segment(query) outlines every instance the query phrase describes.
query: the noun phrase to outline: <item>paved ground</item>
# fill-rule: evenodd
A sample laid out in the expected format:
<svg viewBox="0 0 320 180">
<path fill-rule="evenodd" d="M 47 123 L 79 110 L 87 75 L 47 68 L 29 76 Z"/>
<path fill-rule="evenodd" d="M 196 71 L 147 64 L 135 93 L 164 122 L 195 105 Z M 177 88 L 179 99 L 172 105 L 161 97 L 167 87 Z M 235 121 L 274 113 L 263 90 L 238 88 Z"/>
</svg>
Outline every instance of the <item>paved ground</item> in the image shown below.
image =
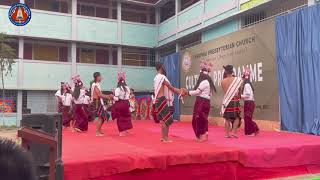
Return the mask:
<svg viewBox="0 0 320 180">
<path fill-rule="evenodd" d="M 7 138 L 11 139 L 15 141 L 17 140 L 17 129 L 15 128 L 13 129 L 0 129 L 0 137 L 3 138 Z"/>
</svg>

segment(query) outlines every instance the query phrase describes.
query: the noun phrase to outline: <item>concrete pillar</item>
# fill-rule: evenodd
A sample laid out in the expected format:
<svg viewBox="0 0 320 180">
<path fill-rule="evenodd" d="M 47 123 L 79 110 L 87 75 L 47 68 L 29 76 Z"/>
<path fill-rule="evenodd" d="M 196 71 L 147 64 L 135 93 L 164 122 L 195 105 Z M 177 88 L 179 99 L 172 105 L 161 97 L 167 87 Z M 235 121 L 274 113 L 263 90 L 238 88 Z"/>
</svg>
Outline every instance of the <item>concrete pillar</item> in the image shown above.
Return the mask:
<svg viewBox="0 0 320 180">
<path fill-rule="evenodd" d="M 118 44 L 121 45 L 122 43 L 122 24 L 121 20 L 122 22 L 121 18 L 122 14 L 121 16 L 121 3 L 119 0 L 117 3 L 117 17 L 118 27 L 117 25 L 118 29 L 118 35 L 117 33 L 118 40 Z"/>
<path fill-rule="evenodd" d="M 76 20 L 77 12 L 77 0 L 72 0 L 72 5 L 71 3 L 72 9 L 72 40 L 75 41 L 77 40 L 77 18 Z"/>
<path fill-rule="evenodd" d="M 119 46 L 117 48 L 117 60 L 118 70 L 121 70 L 122 68 L 122 48 L 123 47 Z"/>
<path fill-rule="evenodd" d="M 77 61 L 76 63 L 77 56 L 76 58 L 77 54 L 76 51 L 77 47 L 76 42 L 72 42 L 71 45 L 71 59 L 72 69 L 71 67 L 72 71 L 72 76 L 76 74 L 77 74 Z"/>
<path fill-rule="evenodd" d="M 108 7 L 108 18 L 111 19 L 113 18 L 113 4 L 112 0 L 109 0 Z"/>
<path fill-rule="evenodd" d="M 108 57 L 109 55 L 108 60 L 109 61 L 108 64 L 112 65 L 113 63 L 113 53 L 112 49 L 113 51 L 112 46 L 110 46 L 108 50 Z"/>
<path fill-rule="evenodd" d="M 178 14 L 180 10 L 181 4 L 181 0 L 175 0 L 175 12 L 176 26 L 176 30 L 177 28 L 176 32 L 176 36 L 178 36 L 179 22 L 178 18 Z"/>
<path fill-rule="evenodd" d="M 161 8 L 157 7 L 155 9 L 155 24 L 160 24 L 160 9 Z"/>
<path fill-rule="evenodd" d="M 76 74 L 77 72 L 76 55 L 77 55 L 76 51 L 77 45 L 76 43 L 77 39 L 77 6 L 77 0 L 72 0 L 72 6 L 71 4 L 72 10 L 72 34 L 71 51 L 71 62 L 72 66 L 71 70 L 72 76 Z"/>
<path fill-rule="evenodd" d="M 18 50 L 18 59 L 19 57 L 18 66 L 18 82 L 17 86 L 19 90 L 18 89 L 17 96 L 17 102 L 16 106 L 17 110 L 17 117 L 16 126 L 18 127 L 20 126 L 20 122 L 22 118 L 22 94 L 23 94 L 21 89 L 23 88 L 23 76 L 24 70 L 23 65 L 23 61 L 22 61 L 24 53 L 24 39 L 23 37 L 19 37 Z"/>
<path fill-rule="evenodd" d="M 180 45 L 177 41 L 176 43 L 176 52 L 179 52 L 180 50 Z"/>
<path fill-rule="evenodd" d="M 155 62 L 160 62 L 160 54 L 158 49 L 156 49 L 155 52 Z"/>
</svg>

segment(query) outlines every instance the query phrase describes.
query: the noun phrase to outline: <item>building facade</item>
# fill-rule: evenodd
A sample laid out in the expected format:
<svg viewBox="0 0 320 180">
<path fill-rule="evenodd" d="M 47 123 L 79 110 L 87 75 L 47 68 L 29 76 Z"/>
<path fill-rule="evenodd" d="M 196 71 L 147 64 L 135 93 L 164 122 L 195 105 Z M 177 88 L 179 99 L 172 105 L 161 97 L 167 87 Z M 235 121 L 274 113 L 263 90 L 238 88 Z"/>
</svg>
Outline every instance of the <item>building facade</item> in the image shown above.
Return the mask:
<svg viewBox="0 0 320 180">
<path fill-rule="evenodd" d="M 88 86 L 94 71 L 100 71 L 104 78 L 103 89 L 108 91 L 116 86 L 117 71 L 121 70 L 127 72 L 127 83 L 138 92 L 147 92 L 153 90 L 153 78 L 155 74 L 154 65 L 160 58 L 183 49 L 211 40 L 254 24 L 293 9 L 316 3 L 316 0 L 123 0 L 119 1 L 111 0 L 0 0 L 0 32 L 14 37 L 10 44 L 16 51 L 17 60 L 13 68 L 12 75 L 5 77 L 5 86 L 6 90 L 5 99 L 0 102 L 8 107 L 2 118 L 1 125 L 18 125 L 23 113 L 44 113 L 56 111 L 54 92 L 59 88 L 61 80 L 70 82 L 72 74 L 80 74 L 84 82 Z M 32 18 L 28 25 L 21 27 L 14 26 L 8 18 L 8 11 L 11 5 L 19 2 L 27 4 L 32 9 Z"/>
</svg>

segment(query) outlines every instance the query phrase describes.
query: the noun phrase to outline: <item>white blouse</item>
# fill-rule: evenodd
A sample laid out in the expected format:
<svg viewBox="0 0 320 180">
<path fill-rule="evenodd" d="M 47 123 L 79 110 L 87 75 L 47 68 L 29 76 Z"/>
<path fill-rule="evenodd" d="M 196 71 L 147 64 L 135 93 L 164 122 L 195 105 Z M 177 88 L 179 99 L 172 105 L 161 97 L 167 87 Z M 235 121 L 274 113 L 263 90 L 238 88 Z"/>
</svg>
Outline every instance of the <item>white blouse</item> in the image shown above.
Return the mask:
<svg viewBox="0 0 320 180">
<path fill-rule="evenodd" d="M 71 94 L 69 93 L 65 93 L 62 97 L 62 102 L 64 106 L 71 106 L 71 103 L 73 98 Z"/>
<path fill-rule="evenodd" d="M 241 96 L 244 100 L 245 101 L 254 101 L 254 94 L 250 84 L 248 82 L 247 85 L 246 83 L 244 87 L 243 94 Z"/>
<path fill-rule="evenodd" d="M 199 86 L 196 90 L 190 91 L 189 92 L 190 95 L 193 96 L 199 96 L 206 99 L 210 100 L 211 95 L 211 91 L 210 84 L 208 80 L 203 80 L 199 85 Z"/>
<path fill-rule="evenodd" d="M 80 89 L 80 94 L 78 98 L 78 99 L 73 98 L 74 103 L 77 104 L 84 104 L 85 97 L 86 95 L 86 91 L 84 89 Z"/>
<path fill-rule="evenodd" d="M 127 91 L 123 91 L 125 90 L 121 87 L 116 88 L 115 90 L 115 94 L 114 99 L 115 101 L 122 100 L 129 100 L 130 98 L 130 88 L 127 86 L 125 87 Z"/>
</svg>

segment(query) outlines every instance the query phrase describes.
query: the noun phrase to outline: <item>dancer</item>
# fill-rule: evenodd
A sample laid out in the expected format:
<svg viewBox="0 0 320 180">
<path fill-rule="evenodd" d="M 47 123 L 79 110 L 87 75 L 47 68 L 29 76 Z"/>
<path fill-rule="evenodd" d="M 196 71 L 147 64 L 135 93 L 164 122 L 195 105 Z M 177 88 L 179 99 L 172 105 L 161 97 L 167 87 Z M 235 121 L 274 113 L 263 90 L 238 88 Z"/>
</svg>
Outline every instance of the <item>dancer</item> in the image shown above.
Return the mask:
<svg viewBox="0 0 320 180">
<path fill-rule="evenodd" d="M 107 108 L 104 104 L 103 98 L 104 99 L 113 99 L 113 95 L 104 95 L 102 92 L 101 86 L 100 84 L 102 80 L 102 76 L 101 76 L 100 72 L 95 72 L 93 75 L 94 81 L 91 86 L 91 97 L 95 107 L 96 116 L 98 116 L 99 120 L 97 127 L 96 134 L 96 136 L 103 136 L 104 134 L 101 130 L 102 126 L 106 119 L 107 121 L 109 117 L 108 111 L 107 113 Z"/>
<path fill-rule="evenodd" d="M 64 89 L 62 97 L 62 103 L 63 105 L 62 110 L 62 114 L 63 126 L 66 127 L 71 127 L 73 130 L 73 125 L 74 123 L 71 110 L 72 100 L 73 99 L 72 95 L 71 88 L 68 83 L 64 83 L 64 85 L 63 89 Z"/>
<path fill-rule="evenodd" d="M 62 99 L 62 95 L 64 91 L 64 82 L 61 82 L 60 85 L 60 89 L 56 91 L 55 96 L 57 100 L 57 109 L 58 113 L 62 113 L 62 106 L 63 108 Z"/>
<path fill-rule="evenodd" d="M 86 94 L 84 100 L 83 107 L 86 114 L 88 118 L 89 123 L 90 122 L 94 121 L 95 117 L 94 112 L 95 109 L 92 103 L 91 104 L 91 99 L 89 95 L 88 96 L 89 91 L 86 91 Z"/>
<path fill-rule="evenodd" d="M 130 89 L 127 85 L 125 79 L 126 79 L 125 74 L 124 72 L 119 72 L 118 75 L 118 84 L 116 89 L 115 90 L 115 95 L 114 97 L 115 103 L 113 108 L 115 108 L 115 111 L 113 119 L 117 119 L 117 124 L 119 132 L 119 136 L 124 136 L 128 134 L 128 130 L 132 129 L 133 128 L 131 119 L 130 106 L 129 102 L 130 96 Z"/>
<path fill-rule="evenodd" d="M 135 119 L 136 109 L 135 110 L 136 104 L 136 99 L 134 93 L 134 89 L 131 88 L 130 91 L 130 97 L 129 101 L 130 105 L 130 111 L 132 119 Z"/>
<path fill-rule="evenodd" d="M 241 119 L 240 114 L 240 108 L 239 87 L 240 89 L 242 83 L 242 79 L 238 77 L 234 77 L 233 74 L 233 66 L 231 65 L 226 65 L 228 66 L 224 66 L 225 74 L 225 78 L 221 81 L 222 88 L 225 94 L 223 100 L 221 111 L 225 120 L 225 137 L 228 138 L 232 137 L 237 138 L 238 138 L 237 133 L 237 129 L 239 128 Z M 229 135 L 231 130 L 232 130 L 233 134 Z"/>
<path fill-rule="evenodd" d="M 244 119 L 245 131 L 245 135 L 251 136 L 255 136 L 259 133 L 259 129 L 257 125 L 253 120 L 253 115 L 255 107 L 254 94 L 254 89 L 252 84 L 250 81 L 250 75 L 251 73 L 249 68 L 246 68 L 244 72 L 242 77 L 244 82 L 243 83 L 243 88 L 241 97 L 244 99 Z"/>
<path fill-rule="evenodd" d="M 174 98 L 173 93 L 181 94 L 181 90 L 176 88 L 172 86 L 166 76 L 166 73 L 165 68 L 162 63 L 158 63 L 156 66 L 157 74 L 155 77 L 154 82 L 154 91 L 156 100 L 155 101 L 155 110 L 157 114 L 157 121 L 160 121 L 162 125 L 162 136 L 161 141 L 164 142 L 171 142 L 171 141 L 168 136 L 169 131 L 169 127 L 173 122 L 173 116 L 171 108 L 173 105 Z"/>
<path fill-rule="evenodd" d="M 198 141 L 202 142 L 208 140 L 208 118 L 210 110 L 210 102 L 211 96 L 213 92 L 216 92 L 216 89 L 212 80 L 208 73 L 210 73 L 212 68 L 212 64 L 208 62 L 204 61 L 202 61 L 200 65 L 200 73 L 199 78 L 197 82 L 193 91 L 188 91 L 184 90 L 184 94 L 188 94 L 190 96 L 196 96 L 196 100 L 194 106 L 192 121 L 192 124 L 194 132 Z"/>
<path fill-rule="evenodd" d="M 75 85 L 73 93 L 74 111 L 75 128 L 74 126 L 75 131 L 80 132 L 86 132 L 88 129 L 88 119 L 87 115 L 84 110 L 83 105 L 85 97 L 86 91 L 84 88 L 84 87 L 79 75 L 76 76 L 72 78 Z"/>
</svg>

